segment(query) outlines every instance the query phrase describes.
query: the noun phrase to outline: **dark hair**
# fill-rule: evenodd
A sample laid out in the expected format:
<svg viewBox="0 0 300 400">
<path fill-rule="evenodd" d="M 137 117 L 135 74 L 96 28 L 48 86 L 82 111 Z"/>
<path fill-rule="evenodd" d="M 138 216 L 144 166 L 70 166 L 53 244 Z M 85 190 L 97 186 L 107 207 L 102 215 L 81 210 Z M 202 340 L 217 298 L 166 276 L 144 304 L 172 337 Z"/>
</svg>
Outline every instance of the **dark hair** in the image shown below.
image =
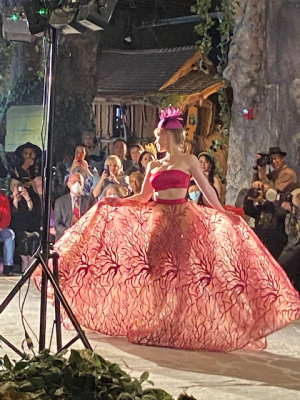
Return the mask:
<svg viewBox="0 0 300 400">
<path fill-rule="evenodd" d="M 114 147 L 116 143 L 119 142 L 123 142 L 126 146 L 127 147 L 128 147 L 127 142 L 123 139 L 118 139 L 113 142 Z"/>
<path fill-rule="evenodd" d="M 135 145 L 134 143 L 131 147 L 130 145 L 130 150 L 134 148 L 138 148 L 139 150 L 143 150 L 144 152 L 144 148 L 141 144 L 137 143 Z"/>
<path fill-rule="evenodd" d="M 210 154 L 203 152 L 198 155 L 198 159 L 200 159 L 200 157 L 204 157 L 206 160 L 206 161 L 210 163 L 210 168 L 208 176 L 208 180 L 211 185 L 214 185 L 214 179 L 216 167 L 214 159 Z"/>
<path fill-rule="evenodd" d="M 144 174 L 145 174 L 146 170 L 145 172 L 143 165 L 142 167 L 142 161 L 143 157 L 147 154 L 149 154 L 154 157 L 155 160 L 155 156 L 152 152 L 145 150 L 140 156 L 138 162 L 139 167 L 139 171 Z"/>
</svg>

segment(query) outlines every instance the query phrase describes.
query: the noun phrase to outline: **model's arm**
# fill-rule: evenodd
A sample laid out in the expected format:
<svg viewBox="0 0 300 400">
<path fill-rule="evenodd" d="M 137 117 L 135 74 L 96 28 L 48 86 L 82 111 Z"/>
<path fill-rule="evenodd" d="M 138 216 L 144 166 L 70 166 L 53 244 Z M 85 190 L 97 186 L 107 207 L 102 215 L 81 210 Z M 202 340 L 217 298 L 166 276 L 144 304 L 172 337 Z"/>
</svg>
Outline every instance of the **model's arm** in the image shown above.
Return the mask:
<svg viewBox="0 0 300 400">
<path fill-rule="evenodd" d="M 190 173 L 193 177 L 199 188 L 202 191 L 204 196 L 207 201 L 214 209 L 225 212 L 225 211 L 220 202 L 217 195 L 215 190 L 210 184 L 208 180 L 205 176 L 200 168 L 199 163 L 196 157 L 197 156 L 191 155 L 190 158 Z"/>
</svg>

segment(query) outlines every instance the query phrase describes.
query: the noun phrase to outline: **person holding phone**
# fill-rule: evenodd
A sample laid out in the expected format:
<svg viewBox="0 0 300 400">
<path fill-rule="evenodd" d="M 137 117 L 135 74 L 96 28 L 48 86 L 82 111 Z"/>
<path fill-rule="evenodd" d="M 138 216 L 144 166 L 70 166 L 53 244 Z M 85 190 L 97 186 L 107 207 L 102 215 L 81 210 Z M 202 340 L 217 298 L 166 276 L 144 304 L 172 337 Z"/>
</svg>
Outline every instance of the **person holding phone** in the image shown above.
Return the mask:
<svg viewBox="0 0 300 400">
<path fill-rule="evenodd" d="M 80 144 L 75 147 L 75 156 L 69 171 L 65 178 L 65 183 L 70 175 L 74 173 L 79 173 L 83 176 L 84 180 L 84 194 L 90 194 L 94 185 L 95 178 L 99 176 L 97 169 L 89 165 L 87 159 L 87 154 L 85 146 L 86 145 Z"/>
<path fill-rule="evenodd" d="M 98 182 L 95 186 L 93 190 L 93 196 L 96 198 L 100 198 L 103 191 L 109 184 L 120 184 L 122 188 L 122 195 L 127 197 L 128 193 L 127 187 L 128 189 L 129 183 L 128 176 L 124 175 L 121 161 L 118 156 L 112 155 L 107 157 L 106 162 L 105 160 L 104 170 Z"/>
</svg>

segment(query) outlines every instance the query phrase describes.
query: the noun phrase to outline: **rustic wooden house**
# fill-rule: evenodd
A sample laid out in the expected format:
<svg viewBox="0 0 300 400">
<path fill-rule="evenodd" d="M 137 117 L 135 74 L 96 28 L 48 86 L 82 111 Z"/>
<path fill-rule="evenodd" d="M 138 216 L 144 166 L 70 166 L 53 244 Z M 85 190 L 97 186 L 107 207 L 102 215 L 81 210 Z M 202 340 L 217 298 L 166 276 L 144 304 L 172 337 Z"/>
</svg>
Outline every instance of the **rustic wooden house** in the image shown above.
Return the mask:
<svg viewBox="0 0 300 400">
<path fill-rule="evenodd" d="M 197 46 L 177 48 L 142 50 L 103 50 L 98 60 L 98 90 L 93 103 L 96 117 L 96 125 L 97 133 L 103 148 L 110 150 L 110 144 L 120 136 L 130 142 L 139 142 L 144 143 L 151 142 L 153 137 L 153 131 L 156 125 L 159 113 L 159 107 L 171 104 L 181 108 L 185 115 L 189 141 L 193 144 L 195 153 L 209 147 L 209 141 L 205 143 L 206 138 L 215 131 L 217 103 L 217 91 L 223 86 L 223 82 L 217 75 L 213 67 L 204 65 L 202 54 Z"/>
</svg>

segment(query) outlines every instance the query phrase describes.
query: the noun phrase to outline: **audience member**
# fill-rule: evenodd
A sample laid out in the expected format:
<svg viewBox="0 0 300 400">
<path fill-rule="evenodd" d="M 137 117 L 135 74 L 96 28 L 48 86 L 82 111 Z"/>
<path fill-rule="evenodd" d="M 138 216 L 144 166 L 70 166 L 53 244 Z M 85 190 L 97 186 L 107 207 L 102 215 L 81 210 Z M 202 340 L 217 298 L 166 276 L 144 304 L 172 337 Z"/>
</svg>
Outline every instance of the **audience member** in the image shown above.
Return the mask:
<svg viewBox="0 0 300 400">
<path fill-rule="evenodd" d="M 144 151 L 140 156 L 138 162 L 139 167 L 139 171 L 145 175 L 147 166 L 149 162 L 150 162 L 155 160 L 155 155 L 149 151 Z"/>
<path fill-rule="evenodd" d="M 285 219 L 285 227 L 286 233 L 288 237 L 288 241 L 282 252 L 279 257 L 278 262 L 284 269 L 297 290 L 300 292 L 300 187 L 292 192 L 293 198 L 292 203 L 288 202 L 283 202 L 281 206 L 283 208 L 288 212 Z"/>
<path fill-rule="evenodd" d="M 93 186 L 95 182 L 94 181 L 99 175 L 97 169 L 89 165 L 86 159 L 86 150 L 84 144 L 78 144 L 75 149 L 75 157 L 70 168 L 69 173 L 71 174 L 77 172 L 83 176 L 84 180 L 84 187 L 83 189 L 85 194 L 91 194 Z"/>
<path fill-rule="evenodd" d="M 0 242 L 3 242 L 4 246 L 3 247 L 3 273 L 6 275 L 12 275 L 13 273 L 14 260 L 15 240 L 15 234 L 12 230 L 8 228 L 11 220 L 11 214 L 9 200 L 4 194 L 0 193 Z"/>
<path fill-rule="evenodd" d="M 11 178 L 17 180 L 23 184 L 26 189 L 31 189 L 32 180 L 36 177 L 41 175 L 41 168 L 40 159 L 42 155 L 41 149 L 37 146 L 29 142 L 21 146 L 16 149 L 15 154 L 19 161 L 18 164 L 13 167 L 11 171 Z"/>
<path fill-rule="evenodd" d="M 142 145 L 137 143 L 130 147 L 130 155 L 132 160 L 134 164 L 132 170 L 132 172 L 140 170 L 139 169 L 139 160 L 140 156 L 144 151 L 144 149 Z"/>
<path fill-rule="evenodd" d="M 121 198 L 123 197 L 122 192 L 122 186 L 118 184 L 111 184 L 107 185 L 102 194 L 102 198 L 107 197 Z"/>
<path fill-rule="evenodd" d="M 134 169 L 134 164 L 132 160 L 128 160 L 127 157 L 127 144 L 124 140 L 120 139 L 119 139 L 114 142 L 114 150 L 113 155 L 114 155 L 118 156 L 121 161 L 123 168 L 124 174 L 126 175 L 130 175 L 131 171 L 132 173 Z"/>
<path fill-rule="evenodd" d="M 103 168 L 106 157 L 106 153 L 98 148 L 97 149 L 96 142 L 97 144 L 97 139 L 94 132 L 92 131 L 86 131 L 83 135 L 82 141 L 85 146 L 87 155 L 89 159 L 89 165 L 97 169 L 99 175 L 101 175 L 103 171 Z"/>
<path fill-rule="evenodd" d="M 22 263 L 22 272 L 24 272 L 31 256 L 36 252 L 40 242 L 40 236 L 41 216 L 34 207 L 31 196 L 27 189 L 18 181 L 13 179 L 11 182 L 11 190 L 12 194 L 9 198 L 11 210 L 11 220 L 10 227 L 15 233 L 16 246 L 15 255 L 21 257 Z"/>
<path fill-rule="evenodd" d="M 144 176 L 141 172 L 137 171 L 135 171 L 131 173 L 129 177 L 129 184 L 131 188 L 132 192 L 132 194 L 139 194 L 141 191 L 142 185 L 144 180 Z"/>
<path fill-rule="evenodd" d="M 220 200 L 221 194 L 221 183 L 220 179 L 216 173 L 216 167 L 215 162 L 213 158 L 210 154 L 205 152 L 201 152 L 198 156 L 199 163 L 202 170 L 204 174 L 207 178 L 210 183 L 215 189 L 218 195 L 218 196 Z"/>
<path fill-rule="evenodd" d="M 98 182 L 95 186 L 93 190 L 93 196 L 96 198 L 103 198 L 103 191 L 107 185 L 112 184 L 120 184 L 122 187 L 122 193 L 124 197 L 127 196 L 128 192 L 127 188 L 129 187 L 129 181 L 128 176 L 124 175 L 122 168 L 122 164 L 119 158 L 115 154 L 107 157 L 105 161 L 104 171 L 101 176 Z"/>
<path fill-rule="evenodd" d="M 67 194 L 57 199 L 55 203 L 55 232 L 56 230 L 55 239 L 57 240 L 63 235 L 65 231 L 77 222 L 83 214 L 87 212 L 95 202 L 95 200 L 92 196 L 84 194 L 84 180 L 83 176 L 79 173 L 72 173 L 69 178 L 67 183 L 70 193 Z"/>
</svg>

